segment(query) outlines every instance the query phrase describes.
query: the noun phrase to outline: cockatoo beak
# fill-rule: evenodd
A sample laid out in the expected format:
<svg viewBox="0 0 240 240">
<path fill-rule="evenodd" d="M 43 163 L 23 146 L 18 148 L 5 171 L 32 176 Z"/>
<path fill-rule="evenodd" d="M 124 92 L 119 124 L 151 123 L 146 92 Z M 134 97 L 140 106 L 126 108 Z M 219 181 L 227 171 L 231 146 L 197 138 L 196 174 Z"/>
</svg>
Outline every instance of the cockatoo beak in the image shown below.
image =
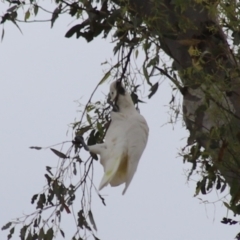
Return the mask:
<svg viewBox="0 0 240 240">
<path fill-rule="evenodd" d="M 107 103 L 110 104 L 112 107 L 114 112 L 118 112 L 119 111 L 119 107 L 117 106 L 115 102 L 116 100 L 117 99 L 112 100 L 111 97 L 110 93 L 108 94 Z"/>
<path fill-rule="evenodd" d="M 116 87 L 118 94 L 125 95 L 125 89 L 122 84 L 120 80 L 121 79 L 117 80 L 116 85 Z"/>
</svg>

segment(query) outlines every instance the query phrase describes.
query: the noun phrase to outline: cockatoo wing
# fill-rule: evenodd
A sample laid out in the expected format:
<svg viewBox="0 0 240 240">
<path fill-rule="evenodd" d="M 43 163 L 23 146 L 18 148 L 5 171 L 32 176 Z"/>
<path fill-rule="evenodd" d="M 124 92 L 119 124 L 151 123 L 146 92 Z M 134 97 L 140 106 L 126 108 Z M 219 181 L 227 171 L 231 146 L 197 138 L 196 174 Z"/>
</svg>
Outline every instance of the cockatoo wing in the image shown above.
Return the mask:
<svg viewBox="0 0 240 240">
<path fill-rule="evenodd" d="M 104 169 L 104 175 L 100 184 L 99 189 L 100 190 L 109 183 L 112 185 L 112 182 L 112 181 L 115 182 L 114 178 L 118 175 L 119 175 L 119 170 L 123 168 L 124 168 L 122 161 L 122 160 L 126 158 L 127 152 L 126 142 L 125 139 L 126 135 L 125 120 L 123 115 L 119 113 L 112 112 L 111 114 L 111 118 L 112 120 L 105 137 L 105 143 L 107 146 L 107 151 L 105 151 L 101 158 L 100 163 L 103 165 Z M 124 182 L 123 180 L 121 183 L 117 184 L 113 184 L 115 186 L 116 186 Z"/>
<path fill-rule="evenodd" d="M 106 141 L 107 149 L 105 157 L 101 158 L 101 164 L 103 165 L 105 173 L 100 184 L 99 190 L 100 190 L 109 183 L 112 186 L 117 186 L 125 182 L 125 187 L 123 193 L 125 193 L 135 173 L 141 156 L 145 148 L 147 142 L 148 136 L 148 127 L 146 122 L 144 118 L 137 112 L 130 115 L 126 115 L 119 113 L 112 113 L 112 121 L 109 127 L 108 131 L 106 135 Z"/>
<path fill-rule="evenodd" d="M 125 193 L 130 184 L 135 173 L 137 169 L 138 164 L 142 154 L 146 146 L 148 138 L 149 129 L 147 124 L 144 118 L 140 114 L 136 113 L 129 120 L 129 129 L 126 136 L 127 142 L 127 154 L 128 158 L 127 171 L 126 176 L 125 187 L 122 193 L 122 194 L 126 194 Z"/>
<path fill-rule="evenodd" d="M 114 178 L 115 178 L 119 171 L 120 165 L 121 167 L 122 159 L 124 159 L 124 152 L 119 149 L 115 148 L 111 152 L 110 158 L 108 159 L 107 164 L 103 167 L 105 167 L 104 172 L 105 172 L 100 184 L 99 189 L 100 190 L 104 187 L 109 183 L 112 185 L 111 183 Z"/>
</svg>

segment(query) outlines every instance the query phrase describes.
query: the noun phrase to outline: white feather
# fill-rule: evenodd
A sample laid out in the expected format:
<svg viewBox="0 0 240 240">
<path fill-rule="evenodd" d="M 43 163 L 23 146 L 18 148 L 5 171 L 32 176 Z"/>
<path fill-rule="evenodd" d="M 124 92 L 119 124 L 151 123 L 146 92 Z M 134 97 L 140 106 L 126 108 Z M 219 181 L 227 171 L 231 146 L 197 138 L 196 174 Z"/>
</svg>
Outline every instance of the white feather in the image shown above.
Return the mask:
<svg viewBox="0 0 240 240">
<path fill-rule="evenodd" d="M 119 112 L 111 112 L 111 123 L 105 137 L 105 144 L 97 144 L 93 146 L 89 146 L 90 151 L 100 155 L 100 162 L 103 166 L 104 170 L 104 174 L 99 187 L 100 190 L 107 185 L 116 186 L 125 183 L 125 187 L 122 194 L 124 194 L 129 186 L 136 171 L 139 161 L 147 143 L 149 130 L 146 120 L 144 118 L 135 108 L 130 95 L 126 90 L 124 95 L 119 94 L 117 104 L 119 108 Z M 110 96 L 116 99 L 116 82 L 113 82 L 110 87 Z"/>
</svg>

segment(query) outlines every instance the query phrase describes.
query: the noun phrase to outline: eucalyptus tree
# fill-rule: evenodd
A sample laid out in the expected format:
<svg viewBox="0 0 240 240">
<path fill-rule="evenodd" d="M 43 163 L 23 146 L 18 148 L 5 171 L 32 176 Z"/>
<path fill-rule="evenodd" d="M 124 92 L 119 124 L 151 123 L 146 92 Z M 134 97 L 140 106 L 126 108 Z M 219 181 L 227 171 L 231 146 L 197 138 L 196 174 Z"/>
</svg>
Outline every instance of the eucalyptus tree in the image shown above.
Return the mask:
<svg viewBox="0 0 240 240">
<path fill-rule="evenodd" d="M 132 98 L 137 108 L 141 101 L 139 94 L 144 84 L 149 88 L 149 98 L 156 94 L 159 86 L 159 81 L 163 76 L 172 83 L 173 89 L 168 95 L 172 98 L 170 104 L 176 118 L 182 116 L 189 133 L 186 146 L 180 154 L 185 162 L 191 163 L 192 167 L 189 171 L 189 177 L 195 172 L 199 177 L 197 182 L 195 195 L 202 194 L 207 194 L 215 188 L 221 192 L 230 193 L 229 201 L 224 202 L 225 207 L 236 215 L 240 214 L 240 97 L 239 45 L 240 41 L 240 2 L 235 0 L 75 0 L 55 0 L 55 10 L 46 9 L 44 1 L 31 0 L 27 1 L 13 0 L 5 0 L 4 4 L 9 4 L 8 10 L 1 16 L 2 32 L 2 40 L 7 32 L 5 22 L 12 22 L 21 32 L 21 24 L 29 22 L 49 22 L 50 27 L 54 27 L 55 22 L 64 15 L 68 15 L 78 23 L 66 30 L 65 38 L 75 37 L 90 42 L 100 37 L 111 38 L 114 43 L 113 54 L 117 56 L 117 61 L 113 64 L 109 64 L 109 69 L 98 83 L 83 111 L 81 119 L 72 125 L 76 137 L 83 134 L 88 140 L 89 145 L 103 142 L 106 130 L 109 124 L 109 114 L 111 110 L 106 100 L 93 102 L 92 97 L 99 85 L 103 84 L 108 78 L 121 79 L 131 92 Z M 82 191 L 80 195 L 82 208 L 78 210 L 76 225 L 77 230 L 72 239 L 82 239 L 81 230 L 89 232 L 97 239 L 95 235 L 96 226 L 91 209 L 91 193 L 95 191 L 91 181 L 92 167 L 96 158 L 92 153 L 86 161 L 81 159 L 81 145 L 75 137 L 70 143 L 69 150 L 65 153 L 59 151 L 54 148 L 50 149 L 62 160 L 55 173 L 50 166 L 46 167 L 45 177 L 48 183 L 40 193 L 35 194 L 32 198 L 32 204 L 36 205 L 36 212 L 18 221 L 7 223 L 2 229 L 9 229 L 9 239 L 14 233 L 15 226 L 19 223 L 23 223 L 20 233 L 21 239 L 51 239 L 59 232 L 64 236 L 64 231 L 59 227 L 62 215 L 70 212 L 70 208 L 76 200 L 76 191 Z M 144 59 L 138 69 L 134 67 L 134 59 L 138 57 L 139 53 L 144 54 Z M 182 95 L 182 109 L 178 108 L 176 104 L 176 91 Z M 77 164 L 83 169 L 80 181 L 76 180 L 77 172 Z M 41 11 L 49 14 L 49 19 L 37 19 Z M 236 224 L 235 220 L 223 218 L 222 223 Z M 64 177 L 72 170 L 71 183 Z M 57 220 L 53 223 L 45 224 L 54 215 Z M 47 211 L 51 211 L 48 218 L 42 219 L 42 215 Z M 104 198 L 97 192 L 101 202 L 105 204 Z M 145 78 L 141 83 L 136 78 Z M 31 147 L 35 149 L 41 149 L 41 147 Z"/>
</svg>

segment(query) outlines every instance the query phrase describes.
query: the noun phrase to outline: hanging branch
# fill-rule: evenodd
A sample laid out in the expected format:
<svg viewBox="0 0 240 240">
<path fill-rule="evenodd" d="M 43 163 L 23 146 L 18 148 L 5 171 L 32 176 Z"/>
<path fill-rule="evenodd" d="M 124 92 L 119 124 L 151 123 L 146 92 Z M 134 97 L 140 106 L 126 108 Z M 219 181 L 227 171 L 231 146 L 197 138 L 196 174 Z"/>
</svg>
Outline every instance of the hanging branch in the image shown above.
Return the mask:
<svg viewBox="0 0 240 240">
<path fill-rule="evenodd" d="M 179 91 L 184 95 L 185 91 L 184 92 L 185 88 L 181 86 L 177 80 L 177 79 L 174 78 L 169 75 L 168 72 L 163 69 L 156 66 L 154 67 L 158 70 L 159 70 L 160 73 L 164 75 L 171 81 L 172 81 Z"/>
<path fill-rule="evenodd" d="M 121 83 L 127 70 L 127 67 L 130 61 L 131 55 L 134 48 L 134 44 L 133 46 L 131 46 L 129 51 L 126 57 L 125 66 L 124 64 L 123 70 L 120 77 L 117 81 L 120 83 Z"/>
</svg>

